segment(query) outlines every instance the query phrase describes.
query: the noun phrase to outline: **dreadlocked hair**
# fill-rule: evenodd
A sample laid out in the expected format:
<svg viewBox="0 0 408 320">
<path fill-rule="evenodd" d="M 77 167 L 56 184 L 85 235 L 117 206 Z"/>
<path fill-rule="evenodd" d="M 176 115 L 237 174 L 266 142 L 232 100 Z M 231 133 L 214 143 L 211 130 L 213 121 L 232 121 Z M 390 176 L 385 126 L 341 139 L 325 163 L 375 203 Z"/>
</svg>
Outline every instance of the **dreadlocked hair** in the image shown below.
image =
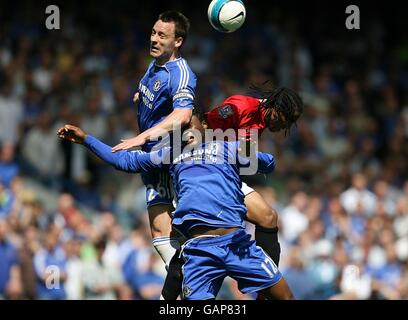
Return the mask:
<svg viewBox="0 0 408 320">
<path fill-rule="evenodd" d="M 293 90 L 289 88 L 282 87 L 269 89 L 265 86 L 265 82 L 261 87 L 253 85 L 250 87 L 261 101 L 259 107 L 266 111 L 265 114 L 267 122 L 271 116 L 271 110 L 276 110 L 278 114 L 280 114 L 284 116 L 286 124 L 285 129 L 285 135 L 290 134 L 290 129 L 293 124 L 296 126 L 296 122 L 297 120 L 303 112 L 303 102 L 298 93 Z"/>
</svg>

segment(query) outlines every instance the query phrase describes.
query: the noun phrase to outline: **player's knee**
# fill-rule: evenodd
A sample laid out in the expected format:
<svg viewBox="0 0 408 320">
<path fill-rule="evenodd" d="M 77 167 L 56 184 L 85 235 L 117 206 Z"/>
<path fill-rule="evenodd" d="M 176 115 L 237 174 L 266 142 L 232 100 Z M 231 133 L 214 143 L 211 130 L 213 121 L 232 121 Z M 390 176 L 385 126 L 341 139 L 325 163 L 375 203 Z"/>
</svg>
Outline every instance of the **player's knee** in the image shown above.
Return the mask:
<svg viewBox="0 0 408 320">
<path fill-rule="evenodd" d="M 170 233 L 166 232 L 166 230 L 162 229 L 159 227 L 152 225 L 151 226 L 151 232 L 152 238 L 162 237 L 169 236 L 170 236 Z"/>
<path fill-rule="evenodd" d="M 290 292 L 285 292 L 280 295 L 279 296 L 275 298 L 275 297 L 272 299 L 283 300 L 295 300 L 295 299 L 292 293 L 289 291 Z"/>
<path fill-rule="evenodd" d="M 293 294 L 289 288 L 283 292 L 282 295 L 281 299 L 284 300 L 295 300 L 295 296 L 294 298 Z"/>
<path fill-rule="evenodd" d="M 151 220 L 150 226 L 151 228 L 151 232 L 154 239 L 156 237 L 169 236 L 169 233 L 170 235 L 169 229 L 164 221 L 161 220 L 164 220 L 159 218 L 161 217 L 155 217 L 155 218 Z"/>
<path fill-rule="evenodd" d="M 282 278 L 280 282 L 280 299 L 287 300 L 295 300 L 295 298 L 293 294 L 286 281 Z"/>
<path fill-rule="evenodd" d="M 171 226 L 167 221 L 160 221 L 160 223 L 155 223 L 151 224 L 151 233 L 153 238 L 160 237 L 168 237 L 172 235 L 172 231 Z"/>
<path fill-rule="evenodd" d="M 282 278 L 278 283 L 262 291 L 261 292 L 262 295 L 271 300 L 295 300 L 295 298 L 291 290 L 285 280 Z"/>
<path fill-rule="evenodd" d="M 276 210 L 269 206 L 264 206 L 261 211 L 261 220 L 259 224 L 261 227 L 268 228 L 273 228 L 277 227 L 278 221 L 278 215 Z"/>
<path fill-rule="evenodd" d="M 171 219 L 169 213 L 168 215 L 168 210 L 159 206 L 153 206 L 148 209 L 150 223 L 152 236 L 153 238 L 158 237 L 169 236 L 171 232 L 172 228 L 171 227 Z"/>
</svg>

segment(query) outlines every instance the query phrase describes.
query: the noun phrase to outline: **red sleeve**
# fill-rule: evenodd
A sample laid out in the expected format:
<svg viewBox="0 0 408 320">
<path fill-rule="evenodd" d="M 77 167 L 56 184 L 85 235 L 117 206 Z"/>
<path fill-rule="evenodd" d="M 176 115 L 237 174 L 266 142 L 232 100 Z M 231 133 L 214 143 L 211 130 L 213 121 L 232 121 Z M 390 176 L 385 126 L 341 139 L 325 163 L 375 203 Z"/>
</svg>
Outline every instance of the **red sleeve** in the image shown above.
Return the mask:
<svg viewBox="0 0 408 320">
<path fill-rule="evenodd" d="M 224 131 L 230 128 L 237 130 L 239 122 L 239 116 L 237 108 L 235 105 L 227 104 L 225 103 L 228 99 L 223 102 L 221 106 L 217 107 L 210 111 L 206 113 L 206 119 L 210 128 L 215 130 L 216 129 L 220 129 Z"/>
<path fill-rule="evenodd" d="M 228 98 L 218 107 L 208 113 L 207 114 L 207 120 L 211 128 L 215 129 L 219 128 L 223 130 L 230 128 L 232 128 L 237 131 L 241 137 L 243 136 L 247 139 L 252 138 L 249 130 L 243 132 L 237 129 L 258 129 L 258 135 L 260 135 L 265 127 L 263 114 L 259 107 L 259 99 L 248 96 L 235 95 Z"/>
</svg>

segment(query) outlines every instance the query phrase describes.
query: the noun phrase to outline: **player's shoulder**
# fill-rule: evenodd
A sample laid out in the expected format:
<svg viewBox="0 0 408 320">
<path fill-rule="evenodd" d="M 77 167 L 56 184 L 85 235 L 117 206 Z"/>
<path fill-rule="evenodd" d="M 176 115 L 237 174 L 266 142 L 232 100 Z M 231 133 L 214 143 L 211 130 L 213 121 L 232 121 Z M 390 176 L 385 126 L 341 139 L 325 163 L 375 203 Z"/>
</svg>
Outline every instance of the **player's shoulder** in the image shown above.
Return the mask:
<svg viewBox="0 0 408 320">
<path fill-rule="evenodd" d="M 186 60 L 183 58 L 178 58 L 178 59 L 171 61 L 166 64 L 166 67 L 169 73 L 169 84 L 171 89 L 177 91 L 186 89 L 187 87 L 195 89 L 197 80 L 196 76 L 188 65 Z"/>
<path fill-rule="evenodd" d="M 190 67 L 186 59 L 185 59 L 181 57 L 174 60 L 167 62 L 166 65 L 167 70 L 171 73 L 180 73 L 178 74 L 184 73 L 188 73 L 194 75 L 194 73 Z"/>
<path fill-rule="evenodd" d="M 247 111 L 249 112 L 254 111 L 258 109 L 260 103 L 259 99 L 254 97 L 243 95 L 233 95 L 224 100 L 221 105 L 223 106 L 226 105 L 230 105 L 234 106 L 240 111 Z"/>
<path fill-rule="evenodd" d="M 251 96 L 243 95 L 232 95 L 224 100 L 222 104 L 226 104 L 243 105 L 251 105 L 259 106 L 260 101 L 258 100 L 260 99 Z"/>
<path fill-rule="evenodd" d="M 155 60 L 152 60 L 148 65 L 147 70 L 146 68 L 146 72 L 149 72 L 154 68 L 155 64 Z"/>
<path fill-rule="evenodd" d="M 148 64 L 143 77 L 142 79 L 143 79 L 149 76 L 153 71 L 154 73 L 154 69 L 153 69 L 155 64 L 155 60 L 152 61 L 148 63 L 150 64 Z"/>
</svg>

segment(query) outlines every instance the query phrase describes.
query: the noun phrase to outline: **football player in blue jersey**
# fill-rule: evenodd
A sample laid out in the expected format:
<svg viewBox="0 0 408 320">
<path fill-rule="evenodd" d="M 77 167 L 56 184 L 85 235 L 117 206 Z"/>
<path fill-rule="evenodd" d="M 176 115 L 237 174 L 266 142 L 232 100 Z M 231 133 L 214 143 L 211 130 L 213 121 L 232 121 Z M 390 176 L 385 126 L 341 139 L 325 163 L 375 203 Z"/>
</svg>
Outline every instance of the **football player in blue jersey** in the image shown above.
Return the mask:
<svg viewBox="0 0 408 320">
<path fill-rule="evenodd" d="M 157 142 L 157 138 L 168 132 L 173 131 L 177 125 L 181 127 L 188 124 L 191 118 L 196 86 L 196 77 L 185 60 L 180 55 L 180 50 L 185 42 L 189 28 L 189 21 L 184 15 L 176 11 L 167 11 L 159 15 L 152 29 L 150 40 L 150 56 L 154 58 L 140 82 L 135 101 L 138 107 L 138 122 L 141 133 L 136 137 L 125 140 L 112 148 L 113 152 L 131 147 L 142 146 L 143 151 L 149 152 Z M 146 200 L 154 246 L 167 266 L 175 252 L 180 246 L 176 238 L 171 236 L 171 213 L 174 209 L 172 204 L 173 196 L 170 179 L 167 170 L 152 172 L 143 172 L 141 176 L 146 188 Z"/>
<path fill-rule="evenodd" d="M 67 124 L 58 130 L 59 137 L 85 146 L 104 161 L 120 170 L 128 172 L 150 172 L 167 168 L 172 178 L 178 203 L 172 222 L 174 227 L 188 239 L 184 244 L 180 253 L 184 261 L 183 270 L 183 298 L 191 300 L 215 299 L 226 275 L 236 280 L 242 293 L 261 292 L 268 299 L 293 299 L 292 293 L 273 260 L 255 243 L 245 231 L 244 217 L 247 211 L 244 200 L 239 173 L 240 166 L 249 166 L 255 160 L 258 173 L 268 173 L 274 170 L 275 164 L 273 155 L 257 152 L 255 159 L 241 158 L 239 151 L 239 142 L 212 141 L 201 143 L 204 129 L 199 119 L 193 115 L 189 129 L 182 134 L 190 148 L 186 148 L 180 153 L 173 153 L 170 147 L 147 153 L 142 151 L 123 151 L 112 153 L 111 148 L 92 136 L 85 134 L 81 129 Z"/>
</svg>

